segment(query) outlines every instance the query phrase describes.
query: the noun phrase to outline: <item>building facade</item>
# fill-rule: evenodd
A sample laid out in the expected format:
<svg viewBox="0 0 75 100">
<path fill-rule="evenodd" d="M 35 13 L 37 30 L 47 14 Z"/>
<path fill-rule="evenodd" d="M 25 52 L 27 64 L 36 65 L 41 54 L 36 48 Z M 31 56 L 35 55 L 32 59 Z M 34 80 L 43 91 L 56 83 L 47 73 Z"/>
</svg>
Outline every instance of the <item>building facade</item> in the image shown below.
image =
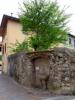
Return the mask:
<svg viewBox="0 0 75 100">
<path fill-rule="evenodd" d="M 12 17 L 13 16 L 4 15 L 2 19 L 0 30 L 0 36 L 2 36 L 2 58 L 3 72 L 6 73 L 7 73 L 8 69 L 8 65 L 7 67 L 8 63 L 7 58 L 9 54 L 10 56 L 10 47 L 9 49 L 10 45 L 10 44 L 14 43 L 13 44 L 17 41 L 16 40 L 20 42 L 22 42 L 26 37 L 22 32 L 22 27 L 18 18 Z"/>
</svg>

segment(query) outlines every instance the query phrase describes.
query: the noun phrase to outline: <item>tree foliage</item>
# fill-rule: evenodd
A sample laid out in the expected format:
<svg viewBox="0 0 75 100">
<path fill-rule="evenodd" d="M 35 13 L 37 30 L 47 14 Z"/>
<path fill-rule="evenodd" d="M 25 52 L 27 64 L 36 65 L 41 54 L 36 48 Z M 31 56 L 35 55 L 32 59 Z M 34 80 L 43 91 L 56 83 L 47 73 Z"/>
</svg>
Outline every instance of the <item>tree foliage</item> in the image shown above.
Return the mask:
<svg viewBox="0 0 75 100">
<path fill-rule="evenodd" d="M 30 37 L 30 41 L 31 47 L 35 49 L 36 50 L 45 50 L 54 45 L 58 43 L 62 43 L 63 42 L 67 39 L 67 35 L 69 31 L 69 27 L 68 29 L 67 24 L 69 20 L 68 20 L 70 16 L 71 15 L 69 15 L 65 13 L 65 9 L 60 10 L 60 8 L 57 2 L 56 1 L 52 2 L 51 0 L 45 1 L 47 0 L 34 0 L 29 3 L 27 3 L 23 2 L 23 7 L 21 9 L 21 14 L 19 15 L 22 26 L 22 30 L 24 34 L 28 34 L 30 32 L 34 32 L 35 34 L 35 35 Z"/>
<path fill-rule="evenodd" d="M 21 44 L 20 42 L 16 40 L 16 43 L 15 44 L 11 44 L 10 47 L 9 47 L 12 53 L 15 53 L 23 51 L 29 51 L 28 44 L 28 42 L 27 41 L 23 41 Z"/>
</svg>

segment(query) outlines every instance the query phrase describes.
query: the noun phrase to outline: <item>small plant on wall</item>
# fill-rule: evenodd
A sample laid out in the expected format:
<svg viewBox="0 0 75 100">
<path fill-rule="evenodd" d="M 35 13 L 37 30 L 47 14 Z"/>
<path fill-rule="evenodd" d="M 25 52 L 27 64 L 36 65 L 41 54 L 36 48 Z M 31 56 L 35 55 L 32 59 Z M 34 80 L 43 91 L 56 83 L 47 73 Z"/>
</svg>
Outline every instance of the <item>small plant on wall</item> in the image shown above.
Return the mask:
<svg viewBox="0 0 75 100">
<path fill-rule="evenodd" d="M 21 43 L 18 41 L 17 40 L 15 44 L 10 44 L 10 47 L 9 47 L 12 53 L 14 52 L 15 53 L 23 51 L 32 51 L 28 46 L 28 42 L 26 41 L 24 41 Z"/>
</svg>

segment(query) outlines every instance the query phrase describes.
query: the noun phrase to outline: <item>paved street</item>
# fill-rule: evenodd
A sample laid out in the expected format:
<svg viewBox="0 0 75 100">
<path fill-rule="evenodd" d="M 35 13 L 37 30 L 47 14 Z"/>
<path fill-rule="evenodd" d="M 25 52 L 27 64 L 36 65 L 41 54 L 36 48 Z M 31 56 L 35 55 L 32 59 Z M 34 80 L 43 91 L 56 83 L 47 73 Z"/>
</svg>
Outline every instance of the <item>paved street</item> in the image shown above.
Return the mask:
<svg viewBox="0 0 75 100">
<path fill-rule="evenodd" d="M 4 75 L 0 75 L 0 100 L 75 100 L 75 97 L 71 96 L 64 96 L 54 97 L 50 97 L 50 96 L 47 92 L 43 92 L 43 95 L 42 93 L 41 95 L 42 92 L 38 92 L 34 90 L 31 90 L 27 88 L 25 88 L 20 85 L 13 80 L 13 79 L 9 77 Z"/>
<path fill-rule="evenodd" d="M 46 99 L 43 100 L 75 100 L 75 97 L 73 96 L 61 96 L 57 97 L 54 97 Z"/>
<path fill-rule="evenodd" d="M 1 75 L 0 76 L 0 100 L 41 100 L 35 96 L 27 91 L 21 86 L 18 84 L 12 79 L 7 76 Z"/>
</svg>

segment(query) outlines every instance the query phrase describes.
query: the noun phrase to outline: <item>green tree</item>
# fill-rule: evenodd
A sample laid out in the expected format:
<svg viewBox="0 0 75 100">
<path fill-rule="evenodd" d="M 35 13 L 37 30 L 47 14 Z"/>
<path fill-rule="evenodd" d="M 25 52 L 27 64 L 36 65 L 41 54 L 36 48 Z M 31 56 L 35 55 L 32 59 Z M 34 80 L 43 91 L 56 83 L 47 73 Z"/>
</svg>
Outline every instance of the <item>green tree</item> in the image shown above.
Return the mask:
<svg viewBox="0 0 75 100">
<path fill-rule="evenodd" d="M 26 41 L 24 41 L 21 43 L 18 41 L 17 40 L 15 44 L 10 44 L 10 46 L 9 47 L 12 53 L 18 53 L 16 52 L 27 51 L 25 52 L 29 51 L 28 44 L 28 42 Z"/>
<path fill-rule="evenodd" d="M 69 31 L 69 27 L 68 29 L 67 24 L 69 20 L 70 15 L 65 13 L 65 9 L 60 10 L 60 8 L 57 2 L 55 1 L 53 2 L 50 0 L 51 1 L 47 0 L 49 1 L 43 0 L 34 0 L 29 3 L 27 3 L 23 2 L 23 7 L 21 9 L 21 14 L 19 15 L 22 26 L 22 30 L 24 34 L 29 34 L 27 33 L 32 32 L 36 34 L 30 37 L 30 41 L 29 41 L 31 45 L 32 49 L 33 47 L 35 51 L 40 50 L 45 50 L 49 48 L 54 45 L 59 44 L 57 43 L 62 43 L 67 39 L 67 35 Z"/>
</svg>

